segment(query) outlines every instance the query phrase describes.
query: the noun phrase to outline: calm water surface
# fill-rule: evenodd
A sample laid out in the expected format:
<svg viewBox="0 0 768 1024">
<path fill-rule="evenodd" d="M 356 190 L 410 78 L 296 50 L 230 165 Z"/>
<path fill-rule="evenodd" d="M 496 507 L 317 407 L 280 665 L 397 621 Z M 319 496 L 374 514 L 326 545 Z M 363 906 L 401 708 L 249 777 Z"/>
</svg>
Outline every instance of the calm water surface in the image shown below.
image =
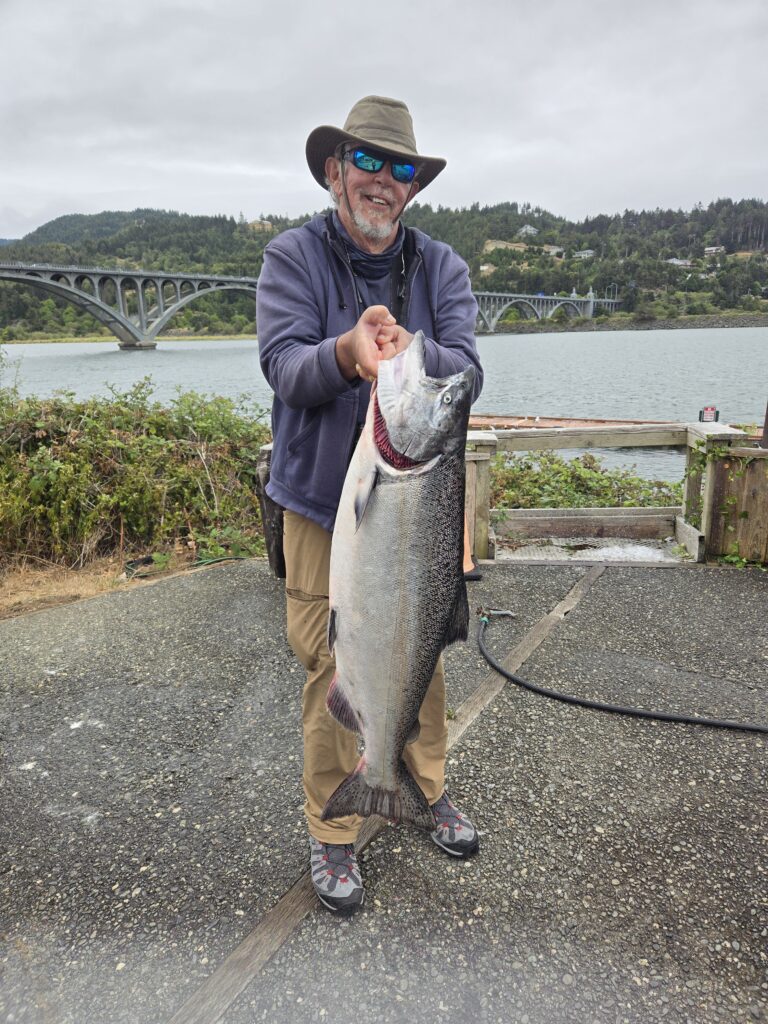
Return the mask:
<svg viewBox="0 0 768 1024">
<path fill-rule="evenodd" d="M 477 339 L 485 374 L 485 385 L 474 411 L 501 414 L 695 421 L 703 404 L 717 404 L 723 422 L 763 422 L 768 394 L 768 328 L 564 333 L 533 335 L 497 335 Z M 108 394 L 110 385 L 121 390 L 150 375 L 158 400 L 170 399 L 181 389 L 234 397 L 243 395 L 268 408 L 272 394 L 261 373 L 255 339 L 231 341 L 161 341 L 154 351 L 120 351 L 116 342 L 2 345 L 7 361 L 3 381 L 15 380 L 22 394 L 51 395 L 57 388 L 72 391 L 79 397 Z M 683 458 L 675 451 L 624 450 L 605 454 L 605 461 L 614 465 L 636 465 L 643 474 L 680 477 Z"/>
</svg>

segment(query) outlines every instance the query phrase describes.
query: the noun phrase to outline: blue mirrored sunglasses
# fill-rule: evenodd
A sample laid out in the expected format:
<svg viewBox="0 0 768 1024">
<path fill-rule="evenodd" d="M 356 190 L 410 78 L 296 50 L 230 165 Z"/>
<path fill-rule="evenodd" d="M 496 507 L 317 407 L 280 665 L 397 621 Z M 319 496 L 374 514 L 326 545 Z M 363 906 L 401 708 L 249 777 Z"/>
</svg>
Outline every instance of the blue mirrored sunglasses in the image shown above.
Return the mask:
<svg viewBox="0 0 768 1024">
<path fill-rule="evenodd" d="M 358 169 L 370 173 L 378 173 L 386 163 L 390 163 L 392 177 L 397 181 L 403 183 L 411 183 L 416 175 L 416 166 L 406 162 L 396 162 L 388 157 L 379 157 L 364 149 L 353 149 L 344 153 L 344 159 L 350 161 Z"/>
</svg>

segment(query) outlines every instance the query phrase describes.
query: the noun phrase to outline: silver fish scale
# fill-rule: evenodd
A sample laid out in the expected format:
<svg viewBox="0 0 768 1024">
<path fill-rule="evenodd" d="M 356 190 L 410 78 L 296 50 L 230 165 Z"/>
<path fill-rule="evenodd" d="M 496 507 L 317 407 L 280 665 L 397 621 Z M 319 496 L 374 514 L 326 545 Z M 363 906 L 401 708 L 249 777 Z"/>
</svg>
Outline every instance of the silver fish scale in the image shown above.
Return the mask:
<svg viewBox="0 0 768 1024">
<path fill-rule="evenodd" d="M 344 482 L 331 547 L 329 640 L 336 656 L 337 675 L 326 702 L 339 723 L 362 734 L 364 754 L 354 771 L 339 784 L 324 806 L 322 820 L 375 813 L 434 829 L 435 819 L 425 797 L 402 758 L 405 743 L 416 734 L 418 716 L 442 649 L 451 641 L 467 636 L 468 606 L 462 567 L 464 500 L 464 448 L 475 373 L 473 366 L 442 380 L 426 376 L 426 341 L 419 331 L 402 353 L 381 363 L 376 391 Z M 385 452 L 411 461 L 409 466 L 397 470 L 386 461 Z"/>
<path fill-rule="evenodd" d="M 369 785 L 395 790 L 402 753 L 408 737 L 417 722 L 419 711 L 447 636 L 457 619 L 464 624 L 464 637 L 468 618 L 466 590 L 462 569 L 464 465 L 463 454 L 442 459 L 433 470 L 421 476 L 402 474 L 381 477 L 357 531 L 341 530 L 345 542 L 345 574 L 349 590 L 332 598 L 337 617 L 336 651 L 339 685 L 361 721 Z M 407 819 L 419 810 L 405 807 L 400 813 Z"/>
</svg>

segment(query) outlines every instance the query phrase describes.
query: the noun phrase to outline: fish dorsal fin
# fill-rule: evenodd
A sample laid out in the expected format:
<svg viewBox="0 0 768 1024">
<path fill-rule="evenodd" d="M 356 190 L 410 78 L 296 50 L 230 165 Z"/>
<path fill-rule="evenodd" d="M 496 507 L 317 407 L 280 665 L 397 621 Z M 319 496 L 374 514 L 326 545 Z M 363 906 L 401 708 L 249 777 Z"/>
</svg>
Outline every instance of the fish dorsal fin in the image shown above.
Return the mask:
<svg viewBox="0 0 768 1024">
<path fill-rule="evenodd" d="M 331 606 L 329 614 L 327 636 L 328 650 L 331 655 L 333 655 L 337 634 L 337 610 Z"/>
<path fill-rule="evenodd" d="M 356 519 L 355 530 L 359 529 L 370 500 L 379 481 L 379 473 L 377 468 L 373 468 L 367 477 L 359 481 L 354 501 L 355 520 Z"/>
<path fill-rule="evenodd" d="M 457 598 L 454 603 L 452 617 L 448 624 L 443 641 L 443 648 L 458 640 L 466 640 L 468 635 L 469 619 L 469 609 L 466 588 L 463 578 L 459 582 Z"/>
</svg>

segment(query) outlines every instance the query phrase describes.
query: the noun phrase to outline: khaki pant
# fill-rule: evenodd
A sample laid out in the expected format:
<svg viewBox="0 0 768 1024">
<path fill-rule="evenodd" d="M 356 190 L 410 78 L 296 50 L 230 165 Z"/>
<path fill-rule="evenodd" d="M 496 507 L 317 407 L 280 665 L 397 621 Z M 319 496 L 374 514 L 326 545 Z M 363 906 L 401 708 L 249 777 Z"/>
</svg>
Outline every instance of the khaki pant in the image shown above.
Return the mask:
<svg viewBox="0 0 768 1024">
<path fill-rule="evenodd" d="M 356 735 L 338 724 L 327 711 L 325 700 L 336 667 L 327 647 L 328 589 L 331 534 L 303 516 L 286 510 L 284 517 L 284 550 L 286 566 L 287 630 L 289 643 L 306 670 L 306 681 L 303 692 L 304 788 L 306 798 L 304 809 L 311 835 L 323 843 L 353 843 L 356 839 L 363 819 L 354 815 L 322 822 L 320 816 L 325 803 L 341 782 L 353 771 L 359 760 Z M 445 679 L 441 657 L 419 713 L 420 732 L 417 739 L 406 747 L 402 757 L 430 804 L 438 800 L 444 790 L 444 770 L 447 745 L 447 726 L 445 716 Z"/>
</svg>

